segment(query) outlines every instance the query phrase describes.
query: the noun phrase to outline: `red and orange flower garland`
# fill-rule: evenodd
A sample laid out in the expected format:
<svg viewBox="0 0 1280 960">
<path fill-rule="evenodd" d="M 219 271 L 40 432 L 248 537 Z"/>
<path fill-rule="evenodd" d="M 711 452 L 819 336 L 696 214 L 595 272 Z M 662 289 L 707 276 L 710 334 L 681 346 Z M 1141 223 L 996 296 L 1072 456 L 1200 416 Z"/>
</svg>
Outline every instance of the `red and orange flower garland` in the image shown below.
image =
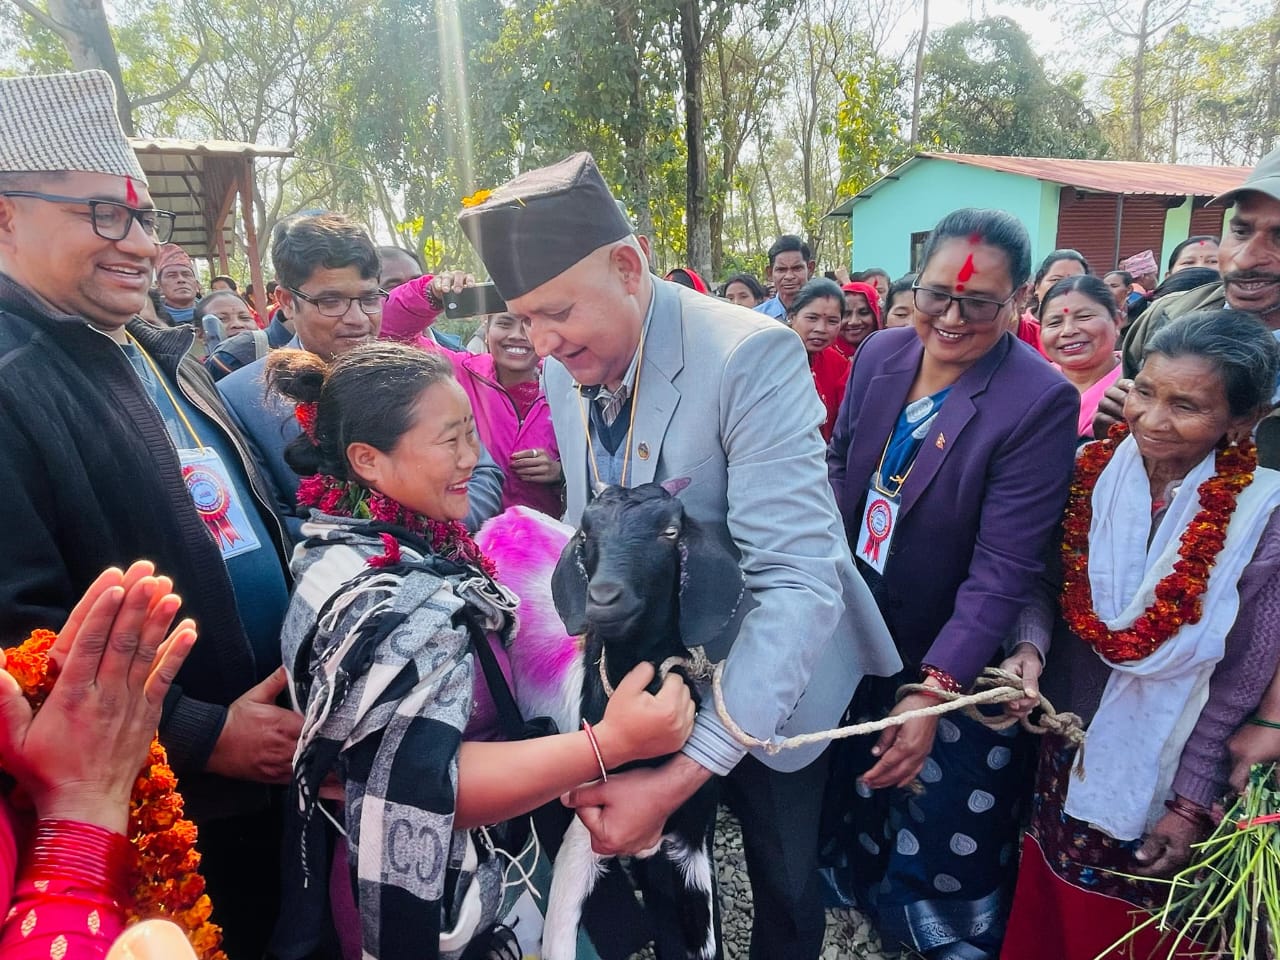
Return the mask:
<svg viewBox="0 0 1280 960">
<path fill-rule="evenodd" d="M 1213 566 L 1224 545 L 1227 529 L 1241 491 L 1251 483 L 1257 463 L 1256 448 L 1249 439 L 1217 451 L 1215 475 L 1202 482 L 1198 490 L 1201 508 L 1181 536 L 1178 558 L 1171 572 L 1155 586 L 1155 601 L 1137 618 L 1131 627 L 1111 632 L 1094 612 L 1088 569 L 1088 538 L 1092 517 L 1092 494 L 1101 473 L 1128 432 L 1124 422 L 1112 426 L 1108 439 L 1087 445 L 1077 460 L 1065 514 L 1062 550 L 1064 577 L 1061 605 L 1065 620 L 1072 631 L 1111 663 L 1130 662 L 1148 657 L 1184 625 L 1197 623 L 1201 616 L 1203 595 Z"/>
<path fill-rule="evenodd" d="M 198 871 L 200 855 L 195 848 L 197 829 L 192 822 L 183 818 L 183 799 L 176 789 L 177 781 L 159 739 L 153 739 L 148 757 L 134 785 L 130 801 L 130 841 L 136 853 L 129 882 L 133 901 L 124 906 L 130 926 L 142 919 L 168 919 L 182 927 L 200 960 L 227 960 L 221 949 L 222 928 L 210 922 L 212 904 L 204 890 L 205 881 Z M 57 671 L 47 655 L 57 636 L 49 630 L 36 630 L 20 646 L 6 650 L 6 669 L 16 680 L 34 709 L 39 709 L 53 687 Z"/>
</svg>

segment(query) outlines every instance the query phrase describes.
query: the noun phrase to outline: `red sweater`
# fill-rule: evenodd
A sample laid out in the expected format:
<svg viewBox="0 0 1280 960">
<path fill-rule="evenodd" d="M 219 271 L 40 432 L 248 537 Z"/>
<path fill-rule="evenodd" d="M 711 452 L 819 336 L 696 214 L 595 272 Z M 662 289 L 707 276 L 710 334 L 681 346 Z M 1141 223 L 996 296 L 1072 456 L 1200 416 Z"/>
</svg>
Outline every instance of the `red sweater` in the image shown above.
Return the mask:
<svg viewBox="0 0 1280 960">
<path fill-rule="evenodd" d="M 808 354 L 810 368 L 818 394 L 827 411 L 827 416 L 821 430 L 824 441 L 829 441 L 845 391 L 851 370 L 851 362 L 832 345 L 819 352 Z"/>
</svg>

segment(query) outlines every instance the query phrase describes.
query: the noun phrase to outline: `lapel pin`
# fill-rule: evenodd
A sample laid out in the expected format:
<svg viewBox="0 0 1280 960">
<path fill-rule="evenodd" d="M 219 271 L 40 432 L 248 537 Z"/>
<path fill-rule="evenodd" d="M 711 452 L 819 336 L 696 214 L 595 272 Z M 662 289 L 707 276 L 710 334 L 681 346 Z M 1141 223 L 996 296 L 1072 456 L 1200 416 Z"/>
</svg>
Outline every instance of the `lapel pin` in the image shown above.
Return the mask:
<svg viewBox="0 0 1280 960">
<path fill-rule="evenodd" d="M 936 439 L 935 444 L 938 449 L 944 449 L 946 444 L 946 439 L 944 434 L 940 433 Z"/>
<path fill-rule="evenodd" d="M 640 442 L 637 449 L 638 456 L 642 460 L 648 460 L 650 455 L 649 445 L 645 442 Z"/>
</svg>

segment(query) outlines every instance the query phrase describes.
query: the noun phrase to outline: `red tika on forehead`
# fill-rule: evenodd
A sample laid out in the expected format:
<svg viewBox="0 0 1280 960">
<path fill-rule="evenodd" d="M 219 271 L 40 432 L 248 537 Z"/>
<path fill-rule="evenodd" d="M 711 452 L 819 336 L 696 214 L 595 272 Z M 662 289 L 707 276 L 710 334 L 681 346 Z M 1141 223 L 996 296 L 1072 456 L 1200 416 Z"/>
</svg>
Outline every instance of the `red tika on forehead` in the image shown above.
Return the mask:
<svg viewBox="0 0 1280 960">
<path fill-rule="evenodd" d="M 139 198 L 138 192 L 131 177 L 126 177 L 126 202 L 132 205 L 137 205 Z"/>
<path fill-rule="evenodd" d="M 971 245 L 977 245 L 983 242 L 983 236 L 979 231 L 975 231 L 969 235 L 968 240 Z"/>
<path fill-rule="evenodd" d="M 957 292 L 961 292 L 965 289 L 965 285 L 977 272 L 974 263 L 974 259 L 971 252 L 968 256 L 957 275 L 955 288 Z"/>
</svg>

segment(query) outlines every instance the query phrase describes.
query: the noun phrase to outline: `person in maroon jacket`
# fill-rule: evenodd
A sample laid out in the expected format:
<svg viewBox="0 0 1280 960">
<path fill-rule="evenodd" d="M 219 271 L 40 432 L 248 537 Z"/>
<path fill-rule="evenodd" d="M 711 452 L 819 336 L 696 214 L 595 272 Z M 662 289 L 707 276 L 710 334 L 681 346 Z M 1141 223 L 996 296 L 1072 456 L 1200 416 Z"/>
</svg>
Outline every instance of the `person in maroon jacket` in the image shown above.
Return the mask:
<svg viewBox="0 0 1280 960">
<path fill-rule="evenodd" d="M 860 346 L 828 451 L 829 475 L 854 553 L 907 668 L 889 682 L 865 679 L 851 707 L 855 717 L 873 719 L 935 703 L 927 694 L 908 695 L 894 706 L 894 691 L 905 680 L 952 691 L 968 690 L 983 668 L 1001 661 L 1005 640 L 1032 595 L 1065 501 L 1074 451 L 1078 400 L 1075 389 L 1042 358 L 1018 345 L 1011 330 L 1030 272 L 1030 241 L 1023 224 L 1003 212 L 966 209 L 945 216 L 932 233 L 914 288 L 914 326 L 876 332 Z M 871 913 L 886 947 L 933 955 L 993 957 L 1000 946 L 1017 822 L 1012 810 L 1024 779 L 1013 732 L 995 732 L 957 713 L 942 720 L 922 717 L 886 731 L 873 745 L 848 739 L 837 743 L 826 857 L 841 893 Z M 900 789 L 919 777 L 927 787 L 918 797 Z"/>
</svg>

